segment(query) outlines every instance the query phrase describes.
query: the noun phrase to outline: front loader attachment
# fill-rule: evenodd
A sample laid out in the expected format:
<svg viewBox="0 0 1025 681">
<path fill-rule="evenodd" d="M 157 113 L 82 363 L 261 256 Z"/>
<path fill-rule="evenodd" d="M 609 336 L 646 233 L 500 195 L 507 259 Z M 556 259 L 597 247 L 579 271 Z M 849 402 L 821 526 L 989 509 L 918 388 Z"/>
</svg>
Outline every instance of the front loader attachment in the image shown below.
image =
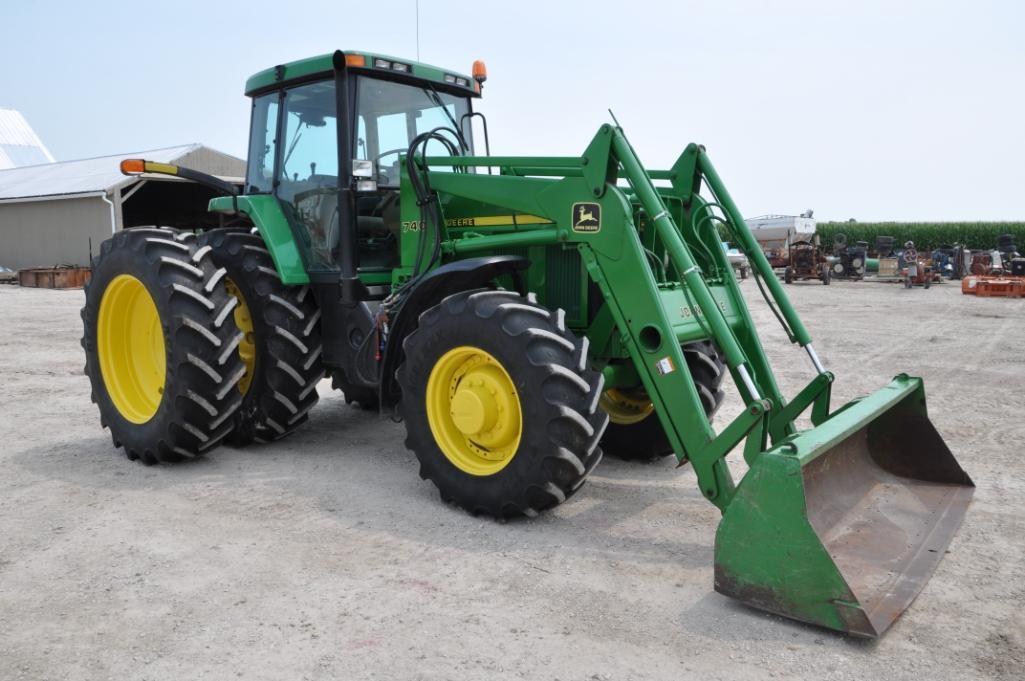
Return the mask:
<svg viewBox="0 0 1025 681">
<path fill-rule="evenodd" d="M 833 374 L 824 367 L 805 328 L 753 234 L 700 144 L 689 144 L 670 170 L 646 170 L 619 126 L 604 125 L 580 158 L 427 157 L 425 165 L 502 167 L 502 176 L 451 172 L 431 177 L 434 189 L 478 201 L 487 201 L 552 222 L 552 228 L 458 238 L 447 248 L 457 254 L 526 246 L 572 244 L 604 302 L 587 332 L 594 345 L 592 360 L 609 372 L 606 380 L 626 387 L 638 379 L 679 462 L 691 465 L 701 494 L 724 512 L 716 537 L 715 589 L 761 609 L 867 638 L 881 634 L 914 599 L 942 557 L 966 511 L 974 487 L 927 417 L 922 380 L 900 375 L 881 391 L 830 412 Z M 777 383 L 743 294 L 724 251 L 717 247 L 724 229 L 748 258 L 757 287 L 791 341 L 806 351 L 817 376 L 789 400 Z M 682 347 L 696 339 L 714 343 L 746 408 L 717 431 L 709 421 L 707 403 Z M 737 486 L 726 459 L 741 444 L 750 469 Z M 809 408 L 815 429 L 798 431 L 796 420 Z M 628 365 L 637 375 L 617 373 Z"/>
<path fill-rule="evenodd" d="M 845 406 L 817 427 L 792 436 L 756 458 L 725 511 L 715 539 L 715 590 L 764 610 L 860 636 L 877 637 L 910 605 L 942 558 L 967 509 L 974 487 L 926 415 L 924 391 L 921 379 L 901 375 L 879 392 Z"/>
</svg>

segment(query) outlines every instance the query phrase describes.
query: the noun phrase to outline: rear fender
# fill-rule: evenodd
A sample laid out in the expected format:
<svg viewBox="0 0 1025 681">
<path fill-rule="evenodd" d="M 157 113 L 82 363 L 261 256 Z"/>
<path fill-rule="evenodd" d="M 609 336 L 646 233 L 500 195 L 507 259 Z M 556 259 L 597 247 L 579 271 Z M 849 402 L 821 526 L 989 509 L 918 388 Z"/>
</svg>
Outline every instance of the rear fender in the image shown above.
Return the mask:
<svg viewBox="0 0 1025 681">
<path fill-rule="evenodd" d="M 237 211 L 246 215 L 255 225 L 269 252 L 283 283 L 287 285 L 302 285 L 310 282 L 301 252 L 288 220 L 277 198 L 270 195 L 237 196 Z M 216 197 L 209 202 L 208 209 L 212 212 L 233 214 L 236 212 L 232 197 Z"/>
</svg>

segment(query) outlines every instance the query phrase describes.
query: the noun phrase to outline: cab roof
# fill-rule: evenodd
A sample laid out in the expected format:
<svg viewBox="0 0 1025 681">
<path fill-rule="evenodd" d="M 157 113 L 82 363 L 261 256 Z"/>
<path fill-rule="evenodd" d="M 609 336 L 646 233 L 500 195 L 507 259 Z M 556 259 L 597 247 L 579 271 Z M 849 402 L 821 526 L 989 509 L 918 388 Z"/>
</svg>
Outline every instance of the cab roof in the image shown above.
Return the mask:
<svg viewBox="0 0 1025 681">
<path fill-rule="evenodd" d="M 457 72 L 418 62 L 365 51 L 343 51 L 350 69 L 357 72 L 385 74 L 398 78 L 427 80 L 448 91 L 474 97 L 480 97 L 480 87 L 470 76 Z M 311 79 L 321 76 L 329 76 L 333 70 L 333 54 L 329 53 L 292 62 L 266 69 L 255 74 L 246 81 L 245 93 L 250 96 L 265 90 L 273 89 L 291 81 Z"/>
</svg>

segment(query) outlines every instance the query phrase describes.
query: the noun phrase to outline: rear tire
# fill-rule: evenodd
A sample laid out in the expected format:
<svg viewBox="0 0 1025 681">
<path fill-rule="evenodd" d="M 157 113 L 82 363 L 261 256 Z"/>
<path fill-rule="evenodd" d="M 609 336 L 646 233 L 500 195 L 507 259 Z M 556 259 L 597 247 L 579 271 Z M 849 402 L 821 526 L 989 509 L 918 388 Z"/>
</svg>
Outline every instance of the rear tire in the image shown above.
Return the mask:
<svg viewBox="0 0 1025 681">
<path fill-rule="evenodd" d="M 324 376 L 321 356 L 320 311 L 308 286 L 291 286 L 283 284 L 261 236 L 244 231 L 216 229 L 199 236 L 200 251 L 208 248 L 215 263 L 226 270 L 226 284 L 240 302 L 233 317 L 237 326 L 247 335 L 238 352 L 250 357 L 239 391 L 243 396 L 242 405 L 233 420 L 234 428 L 227 441 L 232 445 L 243 446 L 254 441 L 267 442 L 287 436 L 308 419 L 308 413 L 318 401 L 317 384 Z"/>
<path fill-rule="evenodd" d="M 650 408 L 641 420 L 628 423 L 629 419 L 617 419 L 610 413 L 610 422 L 601 442 L 604 453 L 623 460 L 652 461 L 674 453 L 657 414 Z M 715 342 L 705 340 L 686 344 L 682 349 L 707 417 L 711 420 L 725 398 L 721 385 L 726 374 L 725 365 Z M 609 391 L 603 394 L 602 406 L 609 406 Z"/>
<path fill-rule="evenodd" d="M 587 339 L 578 339 L 565 327 L 563 311 L 550 311 L 513 292 L 478 290 L 454 294 L 421 315 L 418 328 L 404 340 L 405 359 L 396 374 L 403 393 L 399 407 L 407 429 L 406 445 L 420 461 L 420 476 L 436 484 L 443 498 L 471 512 L 503 518 L 524 514 L 530 516 L 560 503 L 577 491 L 603 454 L 598 444 L 608 419 L 597 406 L 603 383 L 601 374 L 586 369 Z M 495 410 L 483 409 L 485 426 L 469 426 L 457 420 L 462 415 L 460 395 L 483 389 L 481 401 L 497 400 Z"/>
<path fill-rule="evenodd" d="M 215 266 L 208 250 L 197 248 L 194 234 L 154 228 L 124 230 L 102 244 L 100 253 L 92 262 L 92 280 L 85 286 L 86 303 L 82 311 L 84 326 L 85 371 L 92 385 L 92 401 L 98 405 L 102 425 L 110 430 L 115 447 L 123 447 L 128 458 L 150 464 L 191 459 L 217 446 L 232 429 L 232 418 L 243 402 L 236 386 L 246 371 L 235 350 L 243 336 L 230 321 L 236 302 L 223 287 L 224 270 Z"/>
</svg>

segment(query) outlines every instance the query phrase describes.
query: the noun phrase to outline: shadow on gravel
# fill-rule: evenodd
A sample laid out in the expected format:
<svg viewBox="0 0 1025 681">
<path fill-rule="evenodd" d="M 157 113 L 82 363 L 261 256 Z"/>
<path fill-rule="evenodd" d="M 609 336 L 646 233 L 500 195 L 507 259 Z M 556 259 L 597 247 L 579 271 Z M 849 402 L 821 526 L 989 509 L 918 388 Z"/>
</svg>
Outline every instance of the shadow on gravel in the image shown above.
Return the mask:
<svg viewBox="0 0 1025 681">
<path fill-rule="evenodd" d="M 669 564 L 692 569 L 711 569 L 714 531 L 719 515 L 690 485 L 669 484 L 688 469 L 676 470 L 670 460 L 645 465 L 608 459 L 599 466 L 590 482 L 565 504 L 534 519 L 517 519 L 501 523 L 485 517 L 475 517 L 442 502 L 434 486 L 418 478 L 416 457 L 403 446 L 404 427 L 375 413 L 346 407 L 340 397 L 326 397 L 311 414 L 310 422 L 282 441 L 238 449 L 223 445 L 202 457 L 178 464 L 149 466 L 127 460 L 120 449 L 114 449 L 106 430 L 70 441 L 66 438 L 11 454 L 10 461 L 37 476 L 84 488 L 178 494 L 223 511 L 258 517 L 267 497 L 274 500 L 275 520 L 288 519 L 288 505 L 294 506 L 296 523 L 314 513 L 343 527 L 360 526 L 362 530 L 384 533 L 434 545 L 481 552 L 527 549 L 553 554 L 568 551 L 610 561 L 635 561 L 652 570 Z"/>
<path fill-rule="evenodd" d="M 801 646 L 816 645 L 855 654 L 871 654 L 877 647 L 881 639 L 856 638 L 833 630 L 801 622 L 769 613 L 752 607 L 716 592 L 710 592 L 682 613 L 680 624 L 683 631 L 702 636 L 708 636 L 732 645 L 738 642 L 775 642 L 782 646 L 791 645 Z"/>
</svg>

